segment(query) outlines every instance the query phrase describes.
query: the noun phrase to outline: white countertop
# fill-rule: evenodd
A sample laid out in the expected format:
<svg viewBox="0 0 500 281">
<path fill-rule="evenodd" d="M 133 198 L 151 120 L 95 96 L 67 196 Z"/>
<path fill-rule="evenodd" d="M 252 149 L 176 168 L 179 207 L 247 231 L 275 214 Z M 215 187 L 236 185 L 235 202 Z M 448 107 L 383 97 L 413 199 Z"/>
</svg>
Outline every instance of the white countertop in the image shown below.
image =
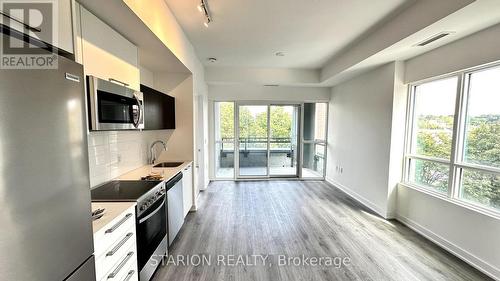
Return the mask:
<svg viewBox="0 0 500 281">
<path fill-rule="evenodd" d="M 185 168 L 193 162 L 191 161 L 174 161 L 177 162 L 184 162 L 180 166 L 171 168 L 153 168 L 153 165 L 147 165 L 131 171 L 118 177 L 117 180 L 140 180 L 142 177 L 147 176 L 153 173 L 162 175 L 162 181 L 168 181 Z M 170 162 L 175 162 L 173 161 L 167 161 Z"/>
<path fill-rule="evenodd" d="M 115 179 L 119 180 L 141 180 L 142 177 L 147 176 L 153 173 L 162 175 L 162 181 L 168 181 L 192 163 L 192 161 L 174 161 L 177 162 L 184 162 L 180 166 L 171 168 L 153 168 L 153 165 L 147 165 L 136 169 L 122 175 Z M 92 202 L 92 211 L 93 211 L 99 208 L 105 208 L 105 214 L 100 219 L 93 221 L 93 233 L 97 232 L 122 213 L 129 208 L 137 204 L 134 202 Z M 168 162 L 174 162 L 173 160 Z"/>
<path fill-rule="evenodd" d="M 92 224 L 94 234 L 111 222 L 114 219 L 121 214 L 126 210 L 136 205 L 136 202 L 92 202 L 91 206 L 92 212 L 100 208 L 106 209 L 104 215 L 99 219 L 93 221 Z"/>
</svg>

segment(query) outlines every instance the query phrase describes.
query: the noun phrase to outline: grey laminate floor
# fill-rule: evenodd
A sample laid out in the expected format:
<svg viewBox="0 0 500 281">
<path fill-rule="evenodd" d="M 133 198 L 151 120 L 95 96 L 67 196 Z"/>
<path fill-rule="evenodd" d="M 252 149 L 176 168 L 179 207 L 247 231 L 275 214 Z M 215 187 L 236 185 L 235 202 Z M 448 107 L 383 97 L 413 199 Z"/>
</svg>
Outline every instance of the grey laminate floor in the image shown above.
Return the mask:
<svg viewBox="0 0 500 281">
<path fill-rule="evenodd" d="M 200 262 L 197 255 L 204 257 L 204 265 L 166 265 L 159 268 L 153 280 L 295 280 L 434 280 L 491 280 L 486 276 L 428 241 L 410 229 L 395 221 L 385 221 L 364 208 L 341 192 L 320 181 L 256 181 L 252 182 L 213 182 L 208 190 L 201 193 L 198 212 L 189 214 L 177 240 L 171 246 L 169 263 L 179 262 L 181 257 L 185 258 L 184 264 L 189 261 L 196 264 Z M 304 265 L 296 266 L 292 263 L 302 262 L 301 256 L 323 258 L 323 266 Z M 229 253 L 247 259 L 251 264 L 244 265 L 234 262 L 229 265 Z M 284 258 L 297 258 L 289 265 L 278 265 Z M 261 258 L 249 255 L 269 255 L 264 266 Z M 341 258 L 345 262 L 341 266 L 336 266 Z"/>
</svg>

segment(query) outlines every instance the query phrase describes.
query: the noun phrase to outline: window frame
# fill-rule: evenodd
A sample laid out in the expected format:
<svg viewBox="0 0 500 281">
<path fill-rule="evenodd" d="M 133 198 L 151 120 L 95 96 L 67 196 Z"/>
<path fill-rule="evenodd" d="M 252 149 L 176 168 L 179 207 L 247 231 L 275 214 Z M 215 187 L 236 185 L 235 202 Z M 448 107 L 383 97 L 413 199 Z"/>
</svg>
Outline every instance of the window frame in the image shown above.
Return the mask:
<svg viewBox="0 0 500 281">
<path fill-rule="evenodd" d="M 305 102 L 301 103 L 301 115 L 300 119 L 301 119 L 300 129 L 301 133 L 300 140 L 301 144 L 300 145 L 300 159 L 301 159 L 299 167 L 299 178 L 306 180 L 325 180 L 326 176 L 327 163 L 328 147 L 328 134 L 329 112 L 330 108 L 329 106 L 329 102 L 324 101 L 318 101 L 314 102 Z M 306 140 L 303 133 L 304 131 L 304 106 L 308 103 L 312 103 L 316 104 L 321 103 L 326 104 L 326 108 L 325 133 L 325 140 L 317 139 L 310 139 Z M 304 149 L 304 145 L 308 144 L 313 145 L 315 150 L 317 145 L 322 145 L 326 148 L 324 150 L 325 156 L 324 154 L 323 172 L 321 177 L 303 177 L 303 169 Z"/>
<path fill-rule="evenodd" d="M 408 85 L 406 116 L 405 147 L 404 146 L 403 184 L 417 190 L 446 200 L 451 202 L 497 218 L 500 218 L 500 210 L 485 205 L 460 198 L 460 194 L 463 179 L 462 175 L 464 170 L 473 170 L 496 175 L 500 175 L 500 168 L 477 164 L 467 163 L 464 161 L 465 151 L 466 129 L 467 116 L 469 108 L 468 104 L 471 86 L 470 80 L 473 74 L 491 69 L 500 67 L 500 63 L 497 63 L 481 66 L 448 74 L 425 79 Z M 449 160 L 414 154 L 412 152 L 415 130 L 416 132 L 415 113 L 415 100 L 416 88 L 420 85 L 457 76 L 456 98 L 455 103 L 454 118 L 451 153 Z M 416 183 L 410 182 L 411 162 L 412 159 L 417 160 L 422 160 L 442 164 L 449 165 L 448 193 L 443 193 L 424 185 L 420 185 Z"/>
</svg>

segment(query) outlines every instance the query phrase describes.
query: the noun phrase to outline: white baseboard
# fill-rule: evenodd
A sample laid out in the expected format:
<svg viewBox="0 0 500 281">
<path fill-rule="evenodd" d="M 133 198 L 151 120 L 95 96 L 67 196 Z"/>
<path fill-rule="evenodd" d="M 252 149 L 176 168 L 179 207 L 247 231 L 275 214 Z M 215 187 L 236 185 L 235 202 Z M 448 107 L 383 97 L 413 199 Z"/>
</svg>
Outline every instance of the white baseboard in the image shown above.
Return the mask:
<svg viewBox="0 0 500 281">
<path fill-rule="evenodd" d="M 373 203 L 369 200 L 358 194 L 347 187 L 330 178 L 326 178 L 325 181 L 332 186 L 340 190 L 368 208 L 376 213 L 386 219 L 391 218 L 393 217 L 390 217 L 375 204 Z"/>
<path fill-rule="evenodd" d="M 465 250 L 451 242 L 440 236 L 414 221 L 406 217 L 397 214 L 397 220 L 434 243 L 477 269 L 485 274 L 498 281 L 500 281 L 500 269 L 486 262 Z"/>
</svg>

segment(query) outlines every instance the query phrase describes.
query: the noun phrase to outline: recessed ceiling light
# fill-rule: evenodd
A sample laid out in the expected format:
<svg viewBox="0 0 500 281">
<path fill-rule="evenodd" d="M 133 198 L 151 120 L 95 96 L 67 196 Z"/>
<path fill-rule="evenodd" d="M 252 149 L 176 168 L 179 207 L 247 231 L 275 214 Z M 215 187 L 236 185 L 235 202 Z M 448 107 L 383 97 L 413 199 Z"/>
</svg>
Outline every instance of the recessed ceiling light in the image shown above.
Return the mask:
<svg viewBox="0 0 500 281">
<path fill-rule="evenodd" d="M 204 22 L 204 25 L 207 29 L 209 26 L 209 21 L 208 20 Z"/>
<path fill-rule="evenodd" d="M 198 12 L 203 12 L 203 4 L 199 4 L 197 7 L 197 9 L 200 11 Z"/>
<path fill-rule="evenodd" d="M 211 63 L 215 63 L 217 60 L 217 58 L 213 57 L 209 57 L 211 58 L 207 58 L 207 61 Z"/>
<path fill-rule="evenodd" d="M 276 51 L 275 56 L 281 57 L 285 56 L 285 53 L 283 52 L 277 52 Z"/>
</svg>

